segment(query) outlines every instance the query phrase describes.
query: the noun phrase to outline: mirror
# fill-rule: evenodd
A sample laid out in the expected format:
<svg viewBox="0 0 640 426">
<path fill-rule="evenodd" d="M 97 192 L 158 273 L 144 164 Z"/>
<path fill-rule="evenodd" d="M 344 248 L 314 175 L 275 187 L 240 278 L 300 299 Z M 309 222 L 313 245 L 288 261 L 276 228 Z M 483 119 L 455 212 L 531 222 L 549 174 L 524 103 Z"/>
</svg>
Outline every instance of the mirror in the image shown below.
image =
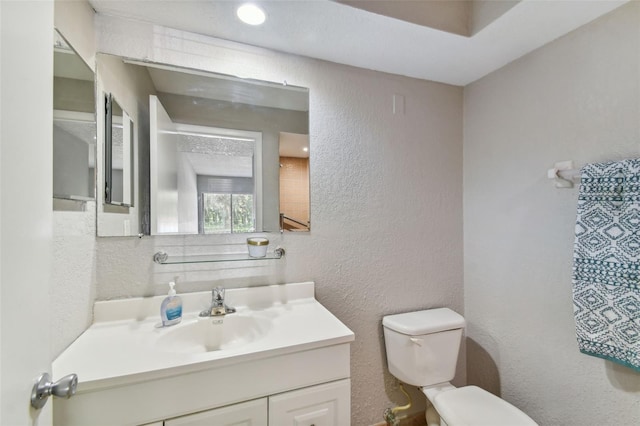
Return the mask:
<svg viewBox="0 0 640 426">
<path fill-rule="evenodd" d="M 148 215 L 141 220 L 148 220 L 149 233 L 153 235 L 212 234 L 276 231 L 283 227 L 288 230 L 309 230 L 309 166 L 308 161 L 309 89 L 278 83 L 243 79 L 231 76 L 121 58 L 99 53 L 97 68 L 99 76 L 104 64 L 119 61 L 119 67 L 136 76 L 136 97 L 140 103 L 144 93 L 148 110 L 144 118 L 140 116 L 135 121 L 148 123 L 148 140 L 141 140 L 138 148 L 140 152 L 139 169 L 145 164 L 149 166 L 148 183 L 141 172 L 133 191 L 140 187 L 140 200 L 148 200 Z M 306 150 L 301 158 L 286 152 L 281 155 L 280 144 L 289 139 L 306 142 Z M 304 166 L 294 165 L 288 158 L 297 158 Z M 301 176 L 299 185 L 284 185 Z M 105 81 L 103 91 L 115 93 Z M 301 207 L 294 211 L 291 206 Z"/>
<path fill-rule="evenodd" d="M 98 236 L 138 236 L 149 234 L 148 165 L 149 125 L 148 95 L 153 89 L 146 73 L 138 73 L 136 69 L 127 65 L 118 57 L 98 54 L 96 61 L 96 77 L 97 93 L 101 94 L 99 103 L 101 112 L 98 116 L 97 125 L 97 164 L 99 169 L 96 175 L 96 211 Z"/>
<path fill-rule="evenodd" d="M 95 104 L 94 73 L 56 30 L 54 37 L 54 71 L 53 152 L 53 199 L 78 200 L 85 201 L 95 199 L 95 157 L 96 137 Z"/>
<path fill-rule="evenodd" d="M 309 202 L 310 198 L 309 167 L 309 135 L 281 132 L 279 138 L 280 172 L 279 183 L 280 205 L 280 229 L 287 231 L 310 231 L 310 209 Z"/>
<path fill-rule="evenodd" d="M 104 198 L 106 204 L 110 204 L 129 207 L 133 206 L 132 197 L 132 174 L 133 170 L 132 155 L 133 125 L 129 116 L 122 108 L 112 95 L 108 93 L 105 97 L 105 191 Z"/>
</svg>

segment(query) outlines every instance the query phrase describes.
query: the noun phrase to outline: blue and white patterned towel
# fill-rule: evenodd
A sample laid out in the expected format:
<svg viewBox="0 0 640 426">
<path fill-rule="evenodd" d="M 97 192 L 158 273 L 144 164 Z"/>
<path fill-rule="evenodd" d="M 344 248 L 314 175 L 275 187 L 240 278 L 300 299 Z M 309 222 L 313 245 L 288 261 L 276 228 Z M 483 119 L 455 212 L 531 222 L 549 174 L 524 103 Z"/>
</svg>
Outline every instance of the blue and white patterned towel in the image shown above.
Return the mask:
<svg viewBox="0 0 640 426">
<path fill-rule="evenodd" d="M 640 158 L 621 161 L 587 165 L 583 169 L 577 211 L 573 280 L 573 295 L 578 345 L 581 352 L 616 362 L 636 370 L 640 371 Z"/>
</svg>

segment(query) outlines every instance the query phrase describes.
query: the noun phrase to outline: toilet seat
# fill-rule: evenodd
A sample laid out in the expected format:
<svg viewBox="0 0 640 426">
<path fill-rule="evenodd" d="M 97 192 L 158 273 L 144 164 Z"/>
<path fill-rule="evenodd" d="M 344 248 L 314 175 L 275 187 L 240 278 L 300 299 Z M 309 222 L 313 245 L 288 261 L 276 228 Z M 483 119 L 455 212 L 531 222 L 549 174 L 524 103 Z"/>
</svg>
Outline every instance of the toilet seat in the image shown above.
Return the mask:
<svg viewBox="0 0 640 426">
<path fill-rule="evenodd" d="M 467 386 L 439 393 L 434 397 L 433 404 L 440 417 L 450 426 L 537 426 L 537 423 L 524 413 L 514 406 L 492 394 L 476 386 Z"/>
</svg>

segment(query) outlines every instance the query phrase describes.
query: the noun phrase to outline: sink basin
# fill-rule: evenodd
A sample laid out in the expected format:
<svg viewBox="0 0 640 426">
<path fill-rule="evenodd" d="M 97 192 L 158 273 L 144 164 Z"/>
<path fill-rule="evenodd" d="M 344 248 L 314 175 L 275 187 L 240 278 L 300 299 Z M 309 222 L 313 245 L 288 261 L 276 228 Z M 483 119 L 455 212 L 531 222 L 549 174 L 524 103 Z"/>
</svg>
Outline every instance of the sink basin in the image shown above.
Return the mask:
<svg viewBox="0 0 640 426">
<path fill-rule="evenodd" d="M 180 353 L 199 353 L 237 348 L 261 339 L 271 329 L 271 320 L 267 317 L 255 315 L 249 316 L 244 316 L 240 314 L 230 314 L 223 317 L 201 317 L 185 320 L 181 323 L 166 329 L 160 329 L 162 334 L 156 342 L 157 349 L 167 352 Z"/>
</svg>

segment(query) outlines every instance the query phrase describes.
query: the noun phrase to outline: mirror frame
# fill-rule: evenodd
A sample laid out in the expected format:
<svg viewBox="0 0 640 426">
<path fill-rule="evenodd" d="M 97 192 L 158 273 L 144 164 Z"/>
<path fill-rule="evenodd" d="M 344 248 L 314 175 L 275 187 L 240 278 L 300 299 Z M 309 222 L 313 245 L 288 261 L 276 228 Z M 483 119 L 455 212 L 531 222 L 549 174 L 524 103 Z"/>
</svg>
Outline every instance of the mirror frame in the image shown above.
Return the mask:
<svg viewBox="0 0 640 426">
<path fill-rule="evenodd" d="M 112 127 L 113 123 L 112 110 L 113 97 L 111 93 L 105 94 L 105 117 L 104 134 L 105 132 L 104 141 L 104 178 L 105 182 L 104 193 L 104 202 L 107 204 L 112 204 L 112 188 L 113 184 L 112 179 Z"/>
</svg>

